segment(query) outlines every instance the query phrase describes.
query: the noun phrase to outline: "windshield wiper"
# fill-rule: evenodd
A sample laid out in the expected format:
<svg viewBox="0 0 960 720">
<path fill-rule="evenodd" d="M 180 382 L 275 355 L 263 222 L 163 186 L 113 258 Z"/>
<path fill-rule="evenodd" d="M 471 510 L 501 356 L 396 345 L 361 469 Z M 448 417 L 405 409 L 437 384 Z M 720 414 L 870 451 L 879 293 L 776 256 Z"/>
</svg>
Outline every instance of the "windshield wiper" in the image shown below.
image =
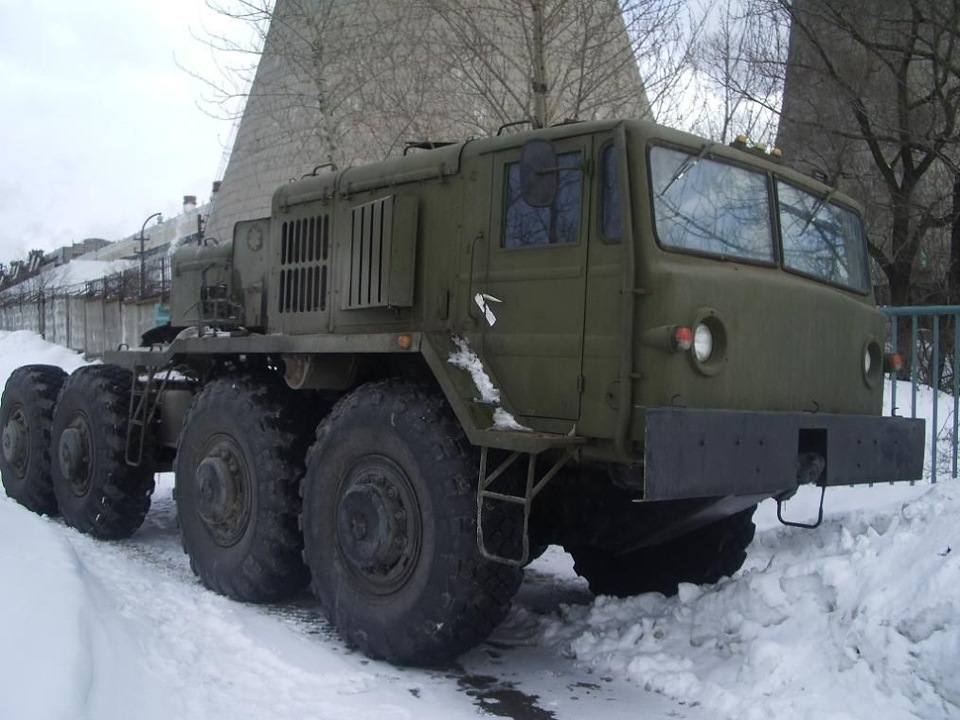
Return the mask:
<svg viewBox="0 0 960 720">
<path fill-rule="evenodd" d="M 688 153 L 684 162 L 680 165 L 664 188 L 656 197 L 662 197 L 670 188 L 678 180 L 697 164 L 714 145 L 714 143 L 707 143 L 696 157 Z"/>
<path fill-rule="evenodd" d="M 800 235 L 803 235 L 809 227 L 816 219 L 823 209 L 837 192 L 837 188 L 831 188 L 827 194 L 817 200 L 812 212 L 800 232 Z"/>
</svg>

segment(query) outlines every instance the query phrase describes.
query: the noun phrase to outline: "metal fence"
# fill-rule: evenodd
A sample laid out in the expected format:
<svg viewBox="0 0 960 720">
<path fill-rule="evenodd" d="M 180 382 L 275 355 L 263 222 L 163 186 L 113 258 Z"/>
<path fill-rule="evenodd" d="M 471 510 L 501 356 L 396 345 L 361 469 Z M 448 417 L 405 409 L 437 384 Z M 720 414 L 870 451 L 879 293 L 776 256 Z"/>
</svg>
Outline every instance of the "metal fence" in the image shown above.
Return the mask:
<svg viewBox="0 0 960 720">
<path fill-rule="evenodd" d="M 899 376 L 890 383 L 890 414 L 905 414 L 897 403 L 904 401 L 899 384 L 909 380 L 909 415 L 916 418 L 918 414 L 918 396 L 929 388 L 931 413 L 929 420 L 931 480 L 936 483 L 939 471 L 948 469 L 953 478 L 958 477 L 958 416 L 960 409 L 960 372 L 956 372 L 960 359 L 960 306 L 914 306 L 910 307 L 885 307 L 880 309 L 889 317 L 889 349 L 902 355 L 905 364 Z"/>
</svg>

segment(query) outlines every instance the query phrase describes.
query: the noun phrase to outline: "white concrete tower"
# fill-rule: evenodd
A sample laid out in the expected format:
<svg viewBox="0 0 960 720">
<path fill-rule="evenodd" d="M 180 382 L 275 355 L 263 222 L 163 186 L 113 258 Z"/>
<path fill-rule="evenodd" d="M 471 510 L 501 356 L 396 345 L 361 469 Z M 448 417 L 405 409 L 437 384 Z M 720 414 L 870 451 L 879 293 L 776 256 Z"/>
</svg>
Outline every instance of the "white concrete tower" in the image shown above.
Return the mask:
<svg viewBox="0 0 960 720">
<path fill-rule="evenodd" d="M 564 120 L 649 116 L 650 110 L 637 67 L 631 32 L 616 0 L 277 0 L 258 66 L 206 234 L 227 240 L 234 221 L 268 215 L 274 188 L 331 160 L 341 167 L 378 160 L 402 153 L 408 140 L 456 140 L 493 133 L 505 123 L 538 116 L 546 125 Z"/>
</svg>

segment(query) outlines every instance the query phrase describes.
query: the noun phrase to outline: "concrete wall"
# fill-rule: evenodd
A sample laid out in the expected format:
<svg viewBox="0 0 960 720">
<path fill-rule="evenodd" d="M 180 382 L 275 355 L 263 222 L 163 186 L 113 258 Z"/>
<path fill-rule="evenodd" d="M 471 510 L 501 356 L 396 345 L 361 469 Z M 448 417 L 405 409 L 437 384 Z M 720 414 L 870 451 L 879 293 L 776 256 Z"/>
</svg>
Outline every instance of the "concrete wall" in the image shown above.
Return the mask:
<svg viewBox="0 0 960 720">
<path fill-rule="evenodd" d="M 42 304 L 34 303 L 16 304 L 0 307 L 0 329 L 9 331 L 26 330 L 40 334 L 47 340 L 85 354 L 89 358 L 100 357 L 105 350 L 115 350 L 122 344 L 132 347 L 139 346 L 142 333 L 154 326 L 155 302 L 124 302 L 114 299 L 88 299 L 81 297 L 57 297 L 47 299 Z"/>
</svg>

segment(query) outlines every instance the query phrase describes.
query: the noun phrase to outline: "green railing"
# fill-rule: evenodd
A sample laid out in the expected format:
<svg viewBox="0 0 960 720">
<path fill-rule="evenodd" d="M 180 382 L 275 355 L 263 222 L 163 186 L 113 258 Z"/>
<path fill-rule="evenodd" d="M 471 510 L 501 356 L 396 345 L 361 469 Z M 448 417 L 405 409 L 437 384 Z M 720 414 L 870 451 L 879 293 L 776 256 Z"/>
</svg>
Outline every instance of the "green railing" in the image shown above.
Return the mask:
<svg viewBox="0 0 960 720">
<path fill-rule="evenodd" d="M 930 436 L 931 481 L 936 483 L 940 454 L 938 450 L 940 415 L 940 392 L 952 394 L 952 415 L 950 419 L 951 474 L 954 479 L 958 477 L 958 412 L 960 408 L 960 372 L 956 371 L 960 363 L 960 306 L 914 306 L 910 307 L 885 307 L 880 309 L 890 318 L 890 345 L 894 352 L 899 352 L 904 360 L 905 371 L 910 381 L 910 417 L 916 417 L 918 390 L 921 384 L 930 386 L 931 398 Z M 890 414 L 897 414 L 898 381 L 891 382 Z M 904 344 L 904 331 L 909 331 L 909 344 Z M 947 353 L 942 353 L 943 345 L 947 345 Z"/>
</svg>

